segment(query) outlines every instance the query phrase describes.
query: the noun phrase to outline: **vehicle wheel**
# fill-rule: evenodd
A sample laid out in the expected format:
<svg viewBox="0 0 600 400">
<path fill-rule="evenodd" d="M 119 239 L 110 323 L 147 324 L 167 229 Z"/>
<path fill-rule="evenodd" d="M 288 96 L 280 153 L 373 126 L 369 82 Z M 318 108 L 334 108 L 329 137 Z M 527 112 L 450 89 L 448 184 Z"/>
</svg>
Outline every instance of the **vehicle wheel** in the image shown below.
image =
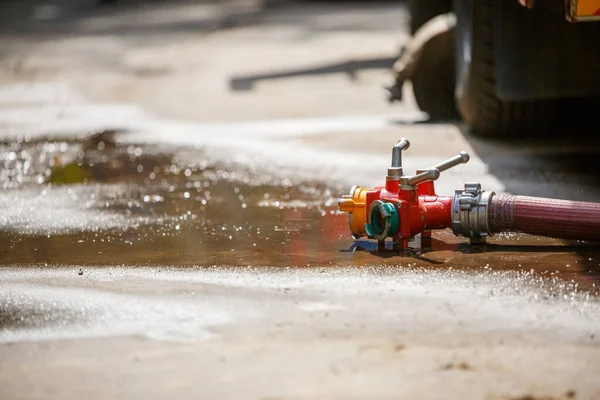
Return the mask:
<svg viewBox="0 0 600 400">
<path fill-rule="evenodd" d="M 454 6 L 457 19 L 456 32 L 456 100 L 458 110 L 473 132 L 483 136 L 512 136 L 547 131 L 554 124 L 556 101 L 548 100 L 518 101 L 502 101 L 497 97 L 495 87 L 492 24 L 492 0 L 456 0 Z"/>
<path fill-rule="evenodd" d="M 418 61 L 416 65 L 411 79 L 416 102 L 421 110 L 429 114 L 430 120 L 438 120 L 459 119 L 455 104 L 455 63 L 454 59 L 455 29 L 451 28 L 448 30 L 435 36 L 424 44 Z"/>
<path fill-rule="evenodd" d="M 408 0 L 408 7 L 410 18 L 410 33 L 413 34 L 423 25 L 428 21 L 436 16 L 450 12 L 452 8 L 452 0 Z"/>
</svg>

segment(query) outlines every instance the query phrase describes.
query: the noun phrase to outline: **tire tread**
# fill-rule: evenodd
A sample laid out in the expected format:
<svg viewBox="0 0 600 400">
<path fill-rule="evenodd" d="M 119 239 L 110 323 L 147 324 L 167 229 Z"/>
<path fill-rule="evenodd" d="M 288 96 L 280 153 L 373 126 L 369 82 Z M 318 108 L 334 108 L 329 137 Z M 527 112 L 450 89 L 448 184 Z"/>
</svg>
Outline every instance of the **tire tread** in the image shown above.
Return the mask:
<svg viewBox="0 0 600 400">
<path fill-rule="evenodd" d="M 492 0 L 473 0 L 472 23 L 471 63 L 469 77 L 466 89 L 462 91 L 463 97 L 457 99 L 459 111 L 474 133 L 484 136 L 513 136 L 523 134 L 531 134 L 549 128 L 553 122 L 553 112 L 554 102 L 538 100 L 532 101 L 501 101 L 496 94 L 494 70 L 494 60 L 492 26 Z"/>
</svg>

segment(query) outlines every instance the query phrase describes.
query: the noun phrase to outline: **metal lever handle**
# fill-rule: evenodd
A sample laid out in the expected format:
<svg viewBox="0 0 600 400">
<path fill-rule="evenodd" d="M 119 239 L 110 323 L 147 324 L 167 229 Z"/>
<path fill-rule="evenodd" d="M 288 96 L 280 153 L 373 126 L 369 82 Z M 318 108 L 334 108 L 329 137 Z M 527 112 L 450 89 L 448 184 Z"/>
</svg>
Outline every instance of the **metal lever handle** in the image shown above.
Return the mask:
<svg viewBox="0 0 600 400">
<path fill-rule="evenodd" d="M 463 151 L 457 155 L 434 166 L 430 169 L 436 169 L 442 172 L 449 169 L 462 163 L 467 163 L 470 159 L 469 154 Z"/>
<path fill-rule="evenodd" d="M 411 177 L 402 177 L 402 184 L 412 186 L 418 185 L 418 184 L 429 180 L 434 181 L 438 179 L 440 175 L 440 171 L 436 168 L 431 168 L 426 171 Z"/>
</svg>

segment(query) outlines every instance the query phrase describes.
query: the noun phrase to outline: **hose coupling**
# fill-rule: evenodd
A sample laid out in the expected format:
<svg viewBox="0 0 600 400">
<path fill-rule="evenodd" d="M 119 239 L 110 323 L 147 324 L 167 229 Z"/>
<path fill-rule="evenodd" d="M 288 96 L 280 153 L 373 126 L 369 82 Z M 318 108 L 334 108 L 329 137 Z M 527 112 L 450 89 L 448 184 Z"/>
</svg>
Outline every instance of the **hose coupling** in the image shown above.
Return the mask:
<svg viewBox="0 0 600 400">
<path fill-rule="evenodd" d="M 399 215 L 395 205 L 391 203 L 378 200 L 372 202 L 370 209 L 369 223 L 365 224 L 365 231 L 369 237 L 382 241 L 389 237 L 391 237 L 399 231 L 400 223 Z"/>
<path fill-rule="evenodd" d="M 466 237 L 470 239 L 471 244 L 484 243 L 487 236 L 492 235 L 488 223 L 488 215 L 491 199 L 496 193 L 483 191 L 479 182 L 469 182 L 464 185 L 464 190 L 456 190 L 452 203 L 452 230 L 455 235 Z"/>
<path fill-rule="evenodd" d="M 366 234 L 365 229 L 365 224 L 367 221 L 366 198 L 368 190 L 356 185 L 351 188 L 350 193 L 346 195 L 342 195 L 338 202 L 340 210 L 349 214 L 349 224 L 352 235 L 355 239 L 357 239 Z"/>
</svg>

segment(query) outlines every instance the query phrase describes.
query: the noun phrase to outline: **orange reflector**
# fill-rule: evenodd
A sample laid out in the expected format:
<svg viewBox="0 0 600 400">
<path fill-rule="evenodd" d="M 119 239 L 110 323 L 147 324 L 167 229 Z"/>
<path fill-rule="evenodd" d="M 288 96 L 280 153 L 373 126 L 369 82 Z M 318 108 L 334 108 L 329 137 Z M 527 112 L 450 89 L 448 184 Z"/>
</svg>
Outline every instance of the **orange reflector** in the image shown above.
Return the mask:
<svg viewBox="0 0 600 400">
<path fill-rule="evenodd" d="M 600 0 L 578 0 L 576 8 L 576 17 L 587 17 L 591 16 L 600 15 Z"/>
</svg>

